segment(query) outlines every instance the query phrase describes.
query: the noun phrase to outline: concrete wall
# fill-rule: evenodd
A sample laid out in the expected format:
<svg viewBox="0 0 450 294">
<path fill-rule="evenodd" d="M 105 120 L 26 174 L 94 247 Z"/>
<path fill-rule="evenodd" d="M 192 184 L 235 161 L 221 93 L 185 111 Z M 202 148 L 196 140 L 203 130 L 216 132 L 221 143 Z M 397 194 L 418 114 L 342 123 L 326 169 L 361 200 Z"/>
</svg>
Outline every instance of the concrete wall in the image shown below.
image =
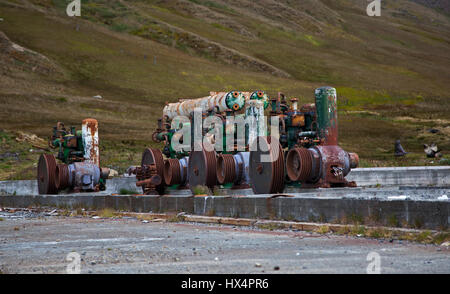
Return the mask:
<svg viewBox="0 0 450 294">
<path fill-rule="evenodd" d="M 294 221 L 345 223 L 359 222 L 363 224 L 433 229 L 447 229 L 450 215 L 450 204 L 448 200 L 442 201 L 420 200 L 393 200 L 378 198 L 365 198 L 325 197 L 309 196 L 277 197 L 262 195 L 244 197 L 220 196 L 197 197 L 191 196 L 163 196 L 95 195 L 79 194 L 72 195 L 4 196 L 0 196 L 0 206 L 9 207 L 54 207 L 71 209 L 82 208 L 96 210 L 106 208 L 112 208 L 118 210 L 136 212 L 183 212 L 200 215 L 228 217 L 271 219 Z"/>
<path fill-rule="evenodd" d="M 434 186 L 450 186 L 450 166 L 434 166 L 432 167 L 393 167 L 371 168 L 361 168 L 353 169 L 346 178 L 350 181 L 355 181 L 358 186 L 374 186 L 378 185 L 385 186 Z"/>
</svg>

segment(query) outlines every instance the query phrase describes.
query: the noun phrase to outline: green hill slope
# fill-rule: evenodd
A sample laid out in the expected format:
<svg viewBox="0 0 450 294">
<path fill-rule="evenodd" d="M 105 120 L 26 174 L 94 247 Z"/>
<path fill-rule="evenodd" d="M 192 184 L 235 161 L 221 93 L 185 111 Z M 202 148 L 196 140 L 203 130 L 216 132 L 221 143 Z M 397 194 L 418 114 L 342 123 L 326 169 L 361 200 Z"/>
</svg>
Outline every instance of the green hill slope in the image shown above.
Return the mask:
<svg viewBox="0 0 450 294">
<path fill-rule="evenodd" d="M 363 166 L 429 164 L 422 151 L 422 144 L 435 142 L 445 151 L 450 149 L 450 98 L 448 92 L 450 72 L 450 20 L 443 8 L 430 6 L 424 1 L 394 1 L 383 4 L 381 17 L 368 17 L 365 12 L 365 1 L 348 0 L 262 1 L 239 0 L 142 0 L 122 1 L 114 0 L 82 1 L 82 17 L 70 18 L 65 15 L 67 0 L 1 0 L 0 6 L 0 55 L 0 127 L 3 131 L 0 154 L 20 149 L 19 159 L 0 156 L 1 173 L 0 179 L 30 177 L 38 154 L 28 153 L 29 147 L 12 141 L 14 133 L 20 131 L 34 133 L 44 138 L 50 135 L 51 127 L 59 120 L 78 126 L 86 116 L 99 119 L 103 164 L 122 170 L 131 164 L 138 164 L 141 150 L 151 143 L 151 133 L 166 101 L 204 96 L 210 91 L 264 89 L 273 97 L 281 90 L 289 96 L 299 97 L 301 102 L 313 102 L 313 88 L 330 84 L 338 89 L 340 116 L 340 141 L 345 148 L 359 153 Z M 393 159 L 393 141 L 400 138 L 406 150 L 413 152 L 403 159 Z M 439 129 L 438 133 L 427 132 L 431 128 Z"/>
</svg>

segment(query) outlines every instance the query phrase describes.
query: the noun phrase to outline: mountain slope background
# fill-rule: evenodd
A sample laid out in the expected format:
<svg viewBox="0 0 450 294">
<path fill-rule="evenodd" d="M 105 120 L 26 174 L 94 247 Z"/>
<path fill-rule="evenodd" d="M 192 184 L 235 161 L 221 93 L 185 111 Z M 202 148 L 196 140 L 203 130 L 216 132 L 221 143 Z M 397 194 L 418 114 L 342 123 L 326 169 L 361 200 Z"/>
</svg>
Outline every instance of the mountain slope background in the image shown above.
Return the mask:
<svg viewBox="0 0 450 294">
<path fill-rule="evenodd" d="M 145 146 L 159 146 L 151 141 L 151 135 L 166 101 L 207 96 L 209 91 L 248 90 L 263 89 L 273 97 L 280 91 L 305 103 L 314 101 L 313 90 L 326 84 L 338 89 L 340 143 L 345 149 L 359 153 L 362 166 L 449 164 L 449 160 L 425 159 L 423 144 L 437 143 L 447 158 L 450 147 L 450 101 L 449 88 L 450 66 L 450 21 L 448 1 L 404 0 L 382 1 L 382 17 L 370 17 L 366 15 L 367 0 L 262 0 L 258 1 L 246 0 L 112 0 L 82 1 L 81 17 L 68 17 L 65 12 L 68 0 L 0 0 L 0 153 L 0 179 L 33 178 L 39 152 L 30 152 L 33 146 L 15 141 L 17 131 L 32 133 L 46 139 L 57 121 L 80 127 L 82 118 L 93 117 L 99 120 L 102 164 L 122 171 L 130 165 L 139 164 L 141 152 Z M 395 139 L 400 139 L 405 149 L 412 152 L 400 160 L 392 157 Z"/>
</svg>

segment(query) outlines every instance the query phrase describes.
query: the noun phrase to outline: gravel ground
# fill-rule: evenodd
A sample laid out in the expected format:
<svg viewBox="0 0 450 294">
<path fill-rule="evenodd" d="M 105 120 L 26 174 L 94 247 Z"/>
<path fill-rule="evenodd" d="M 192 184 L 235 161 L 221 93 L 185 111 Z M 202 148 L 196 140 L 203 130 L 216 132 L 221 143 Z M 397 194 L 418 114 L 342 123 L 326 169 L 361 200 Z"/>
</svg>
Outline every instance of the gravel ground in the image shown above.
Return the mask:
<svg viewBox="0 0 450 294">
<path fill-rule="evenodd" d="M 0 272 L 5 273 L 65 273 L 70 261 L 66 260 L 68 253 L 77 252 L 80 257 L 81 273 L 224 273 L 237 274 L 260 273 L 366 273 L 368 265 L 374 260 L 367 260 L 369 252 L 379 253 L 381 273 L 450 273 L 450 248 L 445 246 L 425 245 L 401 241 L 380 240 L 332 235 L 323 236 L 313 233 L 289 230 L 281 231 L 262 230 L 246 227 L 184 223 L 150 222 L 143 222 L 133 218 L 111 219 L 96 219 L 84 217 L 62 217 L 52 213 L 17 211 L 15 212 L 0 212 Z"/>
</svg>

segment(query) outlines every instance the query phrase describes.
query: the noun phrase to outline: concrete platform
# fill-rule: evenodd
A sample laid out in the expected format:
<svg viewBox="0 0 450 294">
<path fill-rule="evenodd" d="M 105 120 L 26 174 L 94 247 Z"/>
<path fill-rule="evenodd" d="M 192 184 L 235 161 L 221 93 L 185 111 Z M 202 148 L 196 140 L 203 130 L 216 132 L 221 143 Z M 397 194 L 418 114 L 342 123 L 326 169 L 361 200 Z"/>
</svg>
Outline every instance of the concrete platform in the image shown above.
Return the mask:
<svg viewBox="0 0 450 294">
<path fill-rule="evenodd" d="M 135 185 L 136 179 L 131 177 L 108 179 L 106 191 L 95 193 L 63 194 L 55 195 L 37 195 L 37 181 L 12 181 L 0 182 L 0 206 L 13 207 L 46 206 L 73 209 L 79 208 L 94 209 L 112 208 L 118 210 L 136 212 L 184 212 L 198 215 L 288 220 L 298 221 L 345 223 L 357 223 L 376 225 L 434 229 L 448 229 L 450 206 L 448 199 L 450 195 L 450 166 L 436 167 L 374 168 L 353 170 L 347 178 L 357 181 L 359 188 L 305 189 L 287 187 L 283 194 L 267 195 L 253 195 L 252 190 L 217 189 L 214 194 L 219 196 L 194 197 L 189 190 L 170 190 L 168 195 L 160 196 L 118 195 L 121 189 L 141 193 Z"/>
<path fill-rule="evenodd" d="M 359 187 L 384 187 L 407 186 L 423 187 L 446 186 L 450 186 L 450 166 L 441 166 L 427 167 L 421 166 L 419 167 L 399 167 L 365 168 L 358 168 L 351 171 L 347 177 L 348 181 L 355 181 Z M 26 180 L 24 181 L 0 181 L 0 194 L 17 195 L 38 195 L 37 180 Z M 107 190 L 98 195 L 105 195 L 119 193 L 123 189 L 140 193 L 141 190 L 135 186 L 136 181 L 136 177 L 121 177 L 107 180 L 106 186 Z M 171 191 L 170 194 L 186 194 L 182 191 Z M 287 190 L 284 192 L 290 192 L 293 190 Z M 248 194 L 252 194 L 250 189 Z M 232 190 L 230 193 L 233 194 Z"/>
<path fill-rule="evenodd" d="M 411 187 L 407 188 L 379 189 L 375 188 L 344 188 L 335 190 L 325 189 L 317 189 L 301 193 L 262 195 L 199 196 L 183 195 L 149 196 L 127 195 L 102 195 L 82 194 L 60 195 L 16 195 L 0 196 L 0 206 L 7 207 L 52 207 L 72 209 L 83 208 L 93 210 L 108 208 L 124 211 L 137 212 L 183 212 L 199 215 L 242 218 L 277 219 L 281 220 L 319 222 L 346 223 L 352 224 L 356 222 L 363 224 L 444 230 L 449 228 L 450 202 L 444 195 L 450 195 L 450 188 L 440 188 L 428 189 Z"/>
</svg>

